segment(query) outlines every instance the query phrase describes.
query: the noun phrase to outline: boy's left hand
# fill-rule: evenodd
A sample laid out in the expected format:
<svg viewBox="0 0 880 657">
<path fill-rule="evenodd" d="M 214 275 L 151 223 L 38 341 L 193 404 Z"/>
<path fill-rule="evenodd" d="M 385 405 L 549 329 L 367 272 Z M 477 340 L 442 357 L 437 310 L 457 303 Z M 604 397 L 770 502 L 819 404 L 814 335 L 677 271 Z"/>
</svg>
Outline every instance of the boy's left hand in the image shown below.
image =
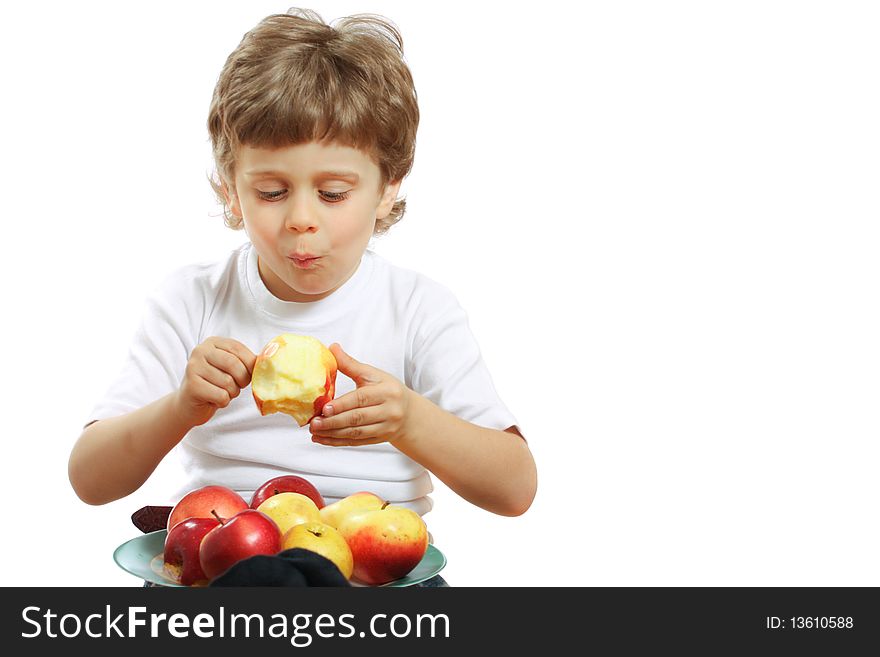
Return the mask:
<svg viewBox="0 0 880 657">
<path fill-rule="evenodd" d="M 337 361 L 338 371 L 350 377 L 356 383 L 356 389 L 329 402 L 323 408 L 323 416 L 315 418 L 309 423 L 313 441 L 330 446 L 353 446 L 392 442 L 403 437 L 409 416 L 410 397 L 411 391 L 395 377 L 379 369 L 360 362 L 345 353 L 339 344 L 333 343 L 330 349 Z"/>
</svg>

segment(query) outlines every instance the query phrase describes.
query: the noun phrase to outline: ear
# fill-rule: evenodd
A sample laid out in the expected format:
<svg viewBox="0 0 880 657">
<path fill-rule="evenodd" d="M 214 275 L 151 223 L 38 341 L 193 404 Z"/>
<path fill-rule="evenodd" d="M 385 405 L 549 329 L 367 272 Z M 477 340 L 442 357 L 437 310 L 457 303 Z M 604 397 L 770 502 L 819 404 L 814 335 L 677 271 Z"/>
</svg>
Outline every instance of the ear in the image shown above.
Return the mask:
<svg viewBox="0 0 880 657">
<path fill-rule="evenodd" d="M 402 181 L 399 180 L 390 182 L 385 185 L 383 193 L 376 211 L 377 219 L 383 219 L 389 215 L 397 198 Z"/>
<path fill-rule="evenodd" d="M 242 218 L 242 214 L 238 197 L 234 188 L 230 189 L 225 180 L 221 180 L 221 188 L 227 205 L 233 215 L 240 219 Z"/>
</svg>

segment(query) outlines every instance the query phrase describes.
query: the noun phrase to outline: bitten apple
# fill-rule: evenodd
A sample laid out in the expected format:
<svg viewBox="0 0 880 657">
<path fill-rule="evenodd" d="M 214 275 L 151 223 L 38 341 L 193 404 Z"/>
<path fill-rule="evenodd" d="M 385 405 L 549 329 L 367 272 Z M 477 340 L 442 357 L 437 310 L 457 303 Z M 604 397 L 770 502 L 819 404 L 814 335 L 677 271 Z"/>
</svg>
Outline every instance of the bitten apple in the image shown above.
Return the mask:
<svg viewBox="0 0 880 657">
<path fill-rule="evenodd" d="M 247 503 L 238 493 L 227 487 L 216 485 L 208 485 L 187 493 L 174 507 L 169 515 L 167 527 L 169 531 L 178 523 L 190 517 L 201 518 L 214 518 L 213 512 L 221 518 L 230 518 L 240 511 L 249 508 Z"/>
<path fill-rule="evenodd" d="M 164 569 L 171 578 L 187 586 L 207 581 L 207 577 L 201 567 L 199 554 L 201 541 L 211 530 L 220 525 L 219 519 L 213 518 L 188 518 L 178 523 L 168 532 L 164 545 Z"/>
<path fill-rule="evenodd" d="M 350 579 L 353 571 L 353 558 L 350 548 L 339 532 L 332 527 L 321 522 L 306 522 L 294 526 L 283 535 L 281 543 L 281 551 L 297 547 L 307 549 L 322 555 L 334 563 L 346 579 Z"/>
<path fill-rule="evenodd" d="M 251 384 L 253 395 L 261 415 L 280 412 L 290 415 L 303 427 L 321 413 L 323 406 L 334 398 L 337 363 L 331 351 L 315 337 L 284 333 L 272 339 L 256 359 Z"/>
<path fill-rule="evenodd" d="M 201 568 L 208 579 L 214 579 L 240 560 L 257 555 L 273 555 L 280 551 L 281 534 L 278 527 L 272 519 L 257 510 L 245 509 L 211 530 L 202 539 L 199 552 L 199 557 Z"/>
<path fill-rule="evenodd" d="M 251 502 L 250 507 L 255 509 L 267 499 L 273 495 L 285 492 L 293 492 L 305 495 L 311 499 L 316 505 L 320 509 L 325 506 L 325 502 L 319 491 L 309 481 L 302 477 L 294 475 L 284 475 L 269 480 L 259 487 L 254 493 Z"/>
<path fill-rule="evenodd" d="M 425 523 L 417 513 L 409 509 L 385 503 L 380 510 L 366 511 L 349 516 L 339 527 L 339 532 L 349 545 L 354 559 L 354 577 L 365 583 L 375 585 L 387 583 L 405 576 L 421 561 L 427 549 L 428 533 Z"/>
<path fill-rule="evenodd" d="M 313 501 L 308 497 L 299 493 L 285 492 L 269 497 L 256 509 L 265 514 L 275 522 L 283 534 L 295 525 L 306 522 L 314 522 L 320 520 L 319 510 Z"/>
<path fill-rule="evenodd" d="M 371 492 L 361 491 L 350 495 L 320 509 L 320 517 L 321 521 L 337 529 L 344 520 L 349 516 L 355 513 L 371 510 L 377 510 L 381 508 L 386 501 Z"/>
</svg>

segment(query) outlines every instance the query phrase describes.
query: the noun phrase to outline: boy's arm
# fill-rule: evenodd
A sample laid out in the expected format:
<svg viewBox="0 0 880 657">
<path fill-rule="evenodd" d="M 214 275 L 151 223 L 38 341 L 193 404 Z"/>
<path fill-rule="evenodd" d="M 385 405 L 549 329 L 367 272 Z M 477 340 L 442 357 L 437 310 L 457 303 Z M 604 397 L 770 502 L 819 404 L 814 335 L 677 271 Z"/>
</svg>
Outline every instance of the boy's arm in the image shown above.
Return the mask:
<svg viewBox="0 0 880 657">
<path fill-rule="evenodd" d="M 143 484 L 165 456 L 183 437 L 192 426 L 182 419 L 183 415 L 176 409 L 176 392 L 129 413 L 95 422 L 86 427 L 71 452 L 68 467 L 69 480 L 78 497 L 88 504 L 101 505 L 124 497 L 135 491 Z"/>
<path fill-rule="evenodd" d="M 141 408 L 123 415 L 99 421 L 87 426 L 72 450 L 68 466 L 69 479 L 77 495 L 85 502 L 96 505 L 120 499 L 135 491 L 143 484 L 165 456 L 192 428 L 208 421 L 219 408 L 224 408 L 250 383 L 256 357 L 247 346 L 231 338 L 210 337 L 197 346 L 190 355 L 182 383 L 177 390 Z"/>
<path fill-rule="evenodd" d="M 474 504 L 497 514 L 508 516 L 521 515 L 529 508 L 536 494 L 537 482 L 536 465 L 526 442 L 513 426 L 504 431 L 477 426 L 443 410 L 421 395 L 409 390 L 410 423 L 406 434 L 392 443 L 402 452 L 429 470 L 460 496 Z"/>
<path fill-rule="evenodd" d="M 388 442 L 433 473 L 458 494 L 474 504 L 498 514 L 512 516 L 523 514 L 533 502 L 537 485 L 536 465 L 525 441 L 513 427 L 503 430 L 480 427 L 445 411 L 386 372 L 355 360 L 336 343 L 330 347 L 336 359 L 339 371 L 352 378 L 358 388 L 324 405 L 321 417 L 314 418 L 309 425 L 314 441 L 329 446 L 365 445 Z"/>
</svg>

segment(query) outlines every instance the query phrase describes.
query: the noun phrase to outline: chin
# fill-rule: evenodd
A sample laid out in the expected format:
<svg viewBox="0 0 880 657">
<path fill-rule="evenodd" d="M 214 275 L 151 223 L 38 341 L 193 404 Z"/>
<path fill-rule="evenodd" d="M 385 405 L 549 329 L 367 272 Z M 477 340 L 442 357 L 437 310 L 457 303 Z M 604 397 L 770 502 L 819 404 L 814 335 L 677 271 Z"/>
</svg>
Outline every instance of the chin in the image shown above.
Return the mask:
<svg viewBox="0 0 880 657">
<path fill-rule="evenodd" d="M 292 301 L 316 301 L 328 296 L 340 286 L 329 286 L 316 281 L 304 280 L 296 280 L 289 283 L 285 282 L 288 288 L 287 300 Z"/>
<path fill-rule="evenodd" d="M 327 283 L 323 273 L 301 271 L 291 265 L 283 276 L 274 275 L 272 286 L 267 282 L 265 277 L 261 275 L 266 286 L 272 294 L 283 301 L 296 302 L 306 302 L 319 300 L 327 296 L 337 288 Z"/>
</svg>

